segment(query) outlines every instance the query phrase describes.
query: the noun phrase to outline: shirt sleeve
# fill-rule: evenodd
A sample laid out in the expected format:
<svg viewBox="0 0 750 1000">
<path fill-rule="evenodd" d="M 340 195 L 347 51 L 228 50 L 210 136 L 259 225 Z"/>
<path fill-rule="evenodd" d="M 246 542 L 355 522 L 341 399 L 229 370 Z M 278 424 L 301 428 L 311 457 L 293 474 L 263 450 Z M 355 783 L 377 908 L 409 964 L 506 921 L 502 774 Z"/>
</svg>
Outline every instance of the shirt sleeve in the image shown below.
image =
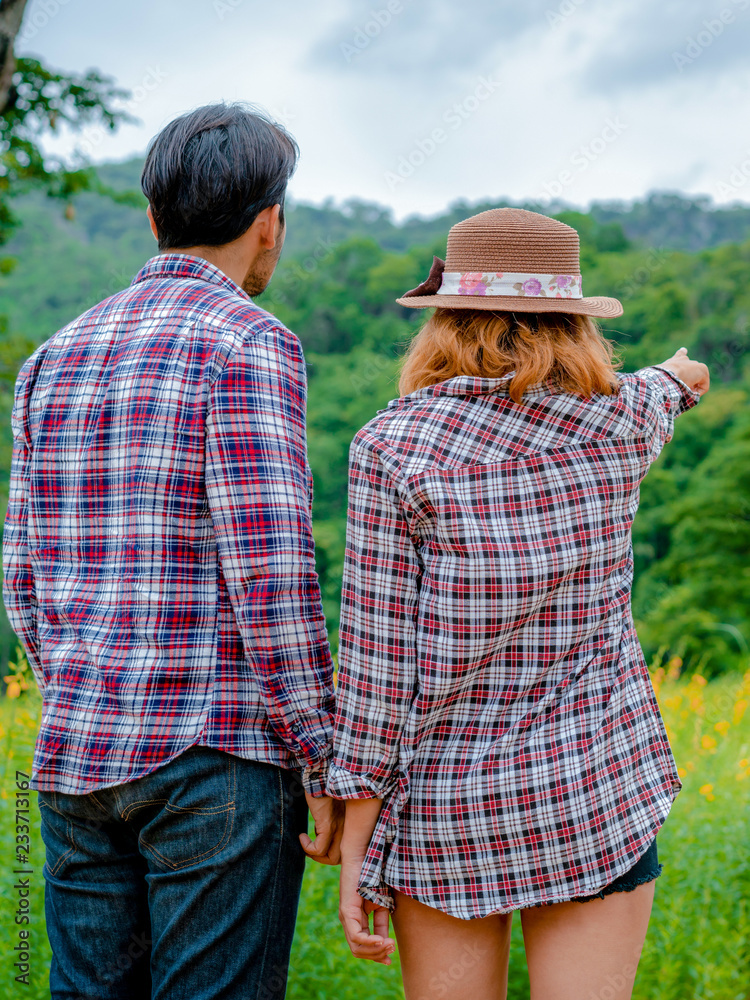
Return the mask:
<svg viewBox="0 0 750 1000">
<path fill-rule="evenodd" d="M 220 563 L 250 667 L 254 671 L 270 724 L 301 764 L 304 787 L 314 795 L 323 794 L 331 750 L 333 698 L 333 670 L 315 565 L 311 519 L 312 479 L 307 458 L 305 422 L 306 384 L 304 361 L 298 339 L 288 331 L 274 328 L 248 337 L 231 356 L 211 387 L 206 430 L 206 489 L 217 540 Z"/>
<path fill-rule="evenodd" d="M 696 405 L 700 399 L 700 395 L 692 390 L 672 372 L 656 366 L 644 368 L 631 375 L 624 375 L 621 382 L 637 393 L 638 397 L 633 404 L 639 415 L 645 422 L 645 431 L 647 435 L 649 448 L 649 461 L 653 462 L 659 455 L 665 444 L 672 440 L 675 418 Z"/>
<path fill-rule="evenodd" d="M 40 690 L 45 689 L 37 633 L 37 602 L 34 578 L 28 543 L 28 509 L 31 451 L 25 417 L 27 379 L 23 370 L 17 382 L 11 421 L 13 434 L 13 451 L 10 476 L 9 499 L 3 534 L 3 599 L 10 623 L 22 644 Z"/>
<path fill-rule="evenodd" d="M 328 793 L 337 798 L 385 798 L 398 782 L 399 747 L 403 728 L 417 689 L 416 623 L 421 565 L 398 495 L 389 474 L 373 450 L 355 439 L 350 454 L 348 519 L 342 594 L 336 717 L 334 729 L 334 758 L 329 772 Z"/>
</svg>

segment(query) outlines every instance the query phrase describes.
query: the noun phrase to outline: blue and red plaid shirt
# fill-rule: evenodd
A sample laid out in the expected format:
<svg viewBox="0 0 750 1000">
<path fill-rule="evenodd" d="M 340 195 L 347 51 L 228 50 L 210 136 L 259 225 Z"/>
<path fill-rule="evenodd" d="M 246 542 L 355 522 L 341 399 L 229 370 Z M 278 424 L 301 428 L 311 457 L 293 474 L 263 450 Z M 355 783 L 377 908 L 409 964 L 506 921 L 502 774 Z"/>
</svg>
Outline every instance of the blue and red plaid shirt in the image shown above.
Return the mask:
<svg viewBox="0 0 750 1000">
<path fill-rule="evenodd" d="M 4 541 L 4 599 L 11 623 L 22 641 L 43 697 L 43 715 L 33 763 L 33 787 L 78 793 L 135 779 L 160 767 L 192 745 L 203 745 L 288 768 L 302 768 L 304 785 L 316 795 L 323 791 L 330 752 L 333 694 L 331 661 L 315 568 L 311 520 L 312 480 L 307 460 L 305 428 L 306 376 L 300 341 L 211 263 L 183 254 L 164 254 L 149 261 L 128 288 L 96 306 L 44 343 L 23 366 L 17 382 L 13 415 L 14 451 Z"/>
</svg>

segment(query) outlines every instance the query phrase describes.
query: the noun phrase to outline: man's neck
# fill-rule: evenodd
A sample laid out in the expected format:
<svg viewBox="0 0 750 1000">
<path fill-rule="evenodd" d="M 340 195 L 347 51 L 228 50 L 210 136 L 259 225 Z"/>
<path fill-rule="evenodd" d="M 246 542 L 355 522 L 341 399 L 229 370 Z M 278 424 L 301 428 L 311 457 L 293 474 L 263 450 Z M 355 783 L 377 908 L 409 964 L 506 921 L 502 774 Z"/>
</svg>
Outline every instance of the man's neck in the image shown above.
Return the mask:
<svg viewBox="0 0 750 1000">
<path fill-rule="evenodd" d="M 234 243 L 224 247 L 197 246 L 185 248 L 171 249 L 162 252 L 184 254 L 205 260 L 215 266 L 240 287 L 242 287 L 249 270 L 249 263 L 245 254 L 240 253 Z"/>
</svg>

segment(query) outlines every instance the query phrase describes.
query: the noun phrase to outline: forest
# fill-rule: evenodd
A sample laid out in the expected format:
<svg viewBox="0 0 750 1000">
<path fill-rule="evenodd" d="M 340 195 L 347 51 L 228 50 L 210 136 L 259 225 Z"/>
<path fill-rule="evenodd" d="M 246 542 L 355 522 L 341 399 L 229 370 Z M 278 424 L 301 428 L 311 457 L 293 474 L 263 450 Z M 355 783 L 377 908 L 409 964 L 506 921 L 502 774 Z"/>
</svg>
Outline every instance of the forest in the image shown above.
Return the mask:
<svg viewBox="0 0 750 1000">
<path fill-rule="evenodd" d="M 641 640 L 652 666 L 679 657 L 689 669 L 710 677 L 742 665 L 748 649 L 750 594 L 750 374 L 750 209 L 713 209 L 707 200 L 655 193 L 637 204 L 594 205 L 586 214 L 560 205 L 542 209 L 574 226 L 581 235 L 585 294 L 610 294 L 624 301 L 624 316 L 604 327 L 628 371 L 666 359 L 681 345 L 710 366 L 714 387 L 697 408 L 678 421 L 674 438 L 643 483 L 633 539 L 636 568 L 633 608 Z M 315 483 L 315 529 L 318 567 L 332 642 L 335 647 L 345 522 L 347 454 L 351 438 L 388 400 L 397 396 L 398 360 L 424 316 L 396 305 L 395 298 L 424 279 L 434 253 L 444 256 L 447 231 L 454 222 L 490 205 L 455 204 L 439 217 L 395 222 L 386 208 L 363 202 L 316 206 L 291 203 L 287 208 L 287 241 L 278 271 L 257 304 L 273 312 L 300 337 L 307 357 L 309 450 Z M 122 205 L 105 194 L 83 193 L 66 206 L 34 190 L 14 200 L 20 224 L 0 260 L 0 334 L 2 487 L 6 494 L 11 442 L 9 419 L 15 373 L 26 356 L 41 342 L 88 307 L 125 286 L 156 249 L 137 195 Z M 139 163 L 133 160 L 101 168 L 102 181 L 114 191 L 137 191 Z M 16 643 L 3 620 L 0 655 L 6 663 Z"/>
</svg>

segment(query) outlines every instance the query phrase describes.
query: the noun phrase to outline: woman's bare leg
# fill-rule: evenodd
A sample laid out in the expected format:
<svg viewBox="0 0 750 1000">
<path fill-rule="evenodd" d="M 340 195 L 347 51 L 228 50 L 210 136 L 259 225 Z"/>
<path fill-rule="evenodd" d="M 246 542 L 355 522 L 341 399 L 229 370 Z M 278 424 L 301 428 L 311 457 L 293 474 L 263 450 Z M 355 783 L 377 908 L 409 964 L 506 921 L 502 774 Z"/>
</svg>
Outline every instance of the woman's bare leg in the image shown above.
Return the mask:
<svg viewBox="0 0 750 1000">
<path fill-rule="evenodd" d="M 614 893 L 582 903 L 574 901 L 523 909 L 521 916 L 531 987 L 531 1000 L 630 1000 L 638 963 L 645 938 L 653 900 L 655 883 L 651 881 L 631 891 Z"/>
<path fill-rule="evenodd" d="M 506 1000 L 511 921 L 511 915 L 494 915 L 482 919 L 462 920 L 445 914 L 398 892 L 394 892 L 395 900 L 393 919 L 404 981 L 406 1000 Z"/>
</svg>

